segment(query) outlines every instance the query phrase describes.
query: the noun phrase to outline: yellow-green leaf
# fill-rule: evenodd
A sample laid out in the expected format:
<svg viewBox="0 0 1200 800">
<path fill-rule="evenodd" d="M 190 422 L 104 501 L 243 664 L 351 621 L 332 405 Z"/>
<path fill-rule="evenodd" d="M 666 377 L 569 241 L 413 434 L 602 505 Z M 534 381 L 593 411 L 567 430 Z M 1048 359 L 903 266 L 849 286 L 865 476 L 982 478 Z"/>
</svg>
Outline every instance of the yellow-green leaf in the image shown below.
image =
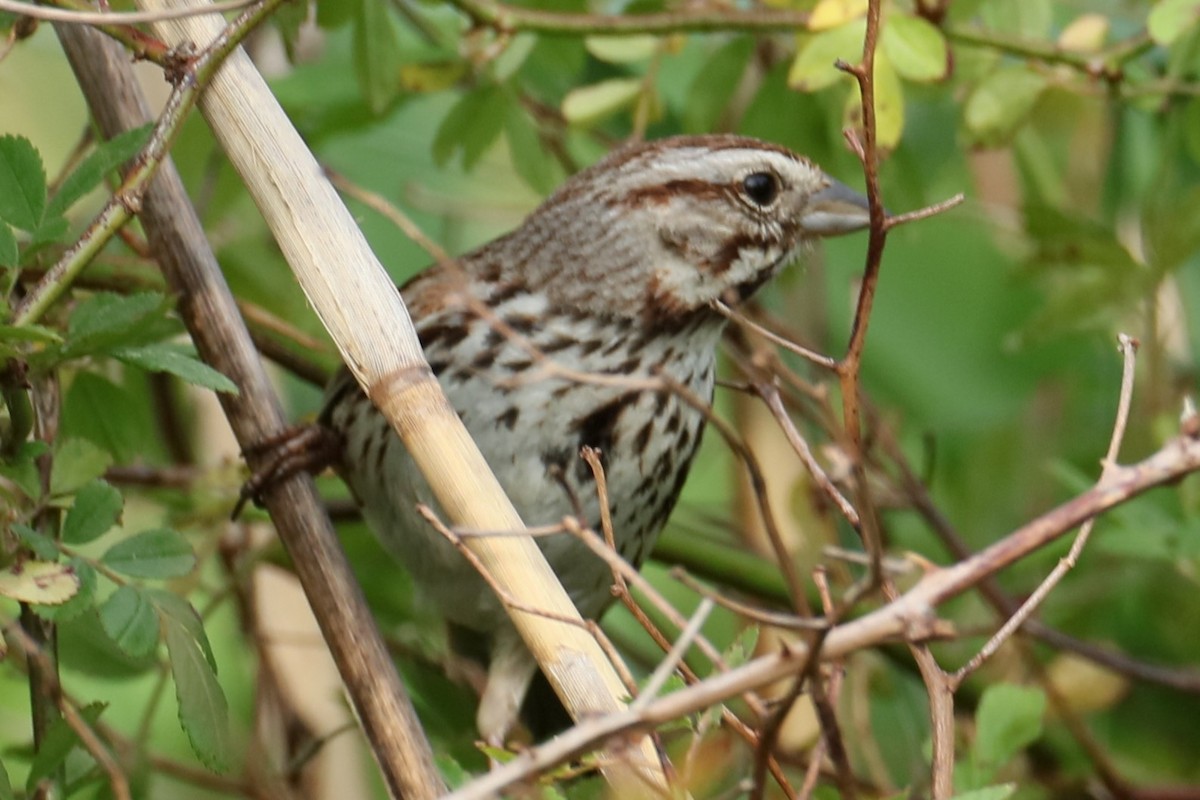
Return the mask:
<svg viewBox="0 0 1200 800">
<path fill-rule="evenodd" d="M 1159 45 L 1168 46 L 1200 20 L 1200 0 L 1161 0 L 1150 12 L 1147 22 L 1147 27 L 1152 39 Z"/>
<path fill-rule="evenodd" d="M 864 16 L 868 7 L 868 0 L 819 0 L 809 16 L 808 26 L 810 30 L 816 31 L 834 28 Z"/>
<path fill-rule="evenodd" d="M 1032 110 L 1048 83 L 1044 76 L 1023 65 L 1013 65 L 997 69 L 977 86 L 968 99 L 964 113 L 964 121 L 969 132 L 979 141 L 989 144 L 999 143 L 1011 135 Z"/>
<path fill-rule="evenodd" d="M 404 91 L 422 93 L 442 91 L 454 87 L 467 71 L 465 63 L 461 61 L 445 61 L 432 63 L 414 63 L 402 65 L 399 69 L 399 85 Z"/>
<path fill-rule="evenodd" d="M 947 44 L 943 33 L 935 26 L 922 18 L 903 14 L 894 14 L 889 16 L 881 34 L 881 45 L 891 63 L 902 77 L 915 82 L 931 82 L 944 78 L 948 70 Z"/>
<path fill-rule="evenodd" d="M 23 602 L 56 605 L 66 602 L 78 591 L 80 584 L 79 579 L 71 566 L 55 562 L 27 560 L 12 565 L 0 572 L 0 595 Z"/>
<path fill-rule="evenodd" d="M 587 125 L 594 123 L 632 104 L 637 98 L 643 87 L 642 80 L 637 78 L 625 78 L 623 79 L 612 79 L 574 89 L 567 94 L 562 103 L 562 113 L 567 121 L 574 124 Z"/>
<path fill-rule="evenodd" d="M 614 37 L 610 36 L 594 36 L 585 38 L 585 46 L 588 52 L 600 61 L 616 64 L 632 63 L 646 60 L 653 56 L 659 44 L 659 38 L 647 34 Z"/>
<path fill-rule="evenodd" d="M 861 58 L 866 21 L 859 19 L 830 30 L 823 31 L 814 35 L 805 36 L 789 71 L 788 84 L 791 88 L 805 92 L 818 91 L 848 76 L 833 66 L 838 59 L 851 63 L 857 63 Z"/>
<path fill-rule="evenodd" d="M 874 95 L 876 142 L 879 147 L 889 150 L 895 147 L 902 134 L 905 120 L 903 87 L 898 74 L 883 52 L 879 51 L 876 55 L 874 75 Z M 848 97 L 845 112 L 845 126 L 862 129 L 863 124 L 861 98 L 857 83 Z"/>
<path fill-rule="evenodd" d="M 1105 44 L 1109 31 L 1110 24 L 1108 18 L 1104 15 L 1096 13 L 1081 14 L 1063 30 L 1058 39 L 1058 46 L 1065 51 L 1084 53 L 1094 53 L 1099 51 Z"/>
</svg>

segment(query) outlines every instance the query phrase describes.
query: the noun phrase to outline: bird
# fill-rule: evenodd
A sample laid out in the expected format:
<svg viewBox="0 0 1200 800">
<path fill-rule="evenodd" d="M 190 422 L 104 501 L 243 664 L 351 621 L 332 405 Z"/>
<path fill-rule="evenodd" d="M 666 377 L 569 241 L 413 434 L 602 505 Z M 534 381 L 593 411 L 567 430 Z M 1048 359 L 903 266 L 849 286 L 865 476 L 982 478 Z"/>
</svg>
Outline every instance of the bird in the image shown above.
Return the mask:
<svg viewBox="0 0 1200 800">
<path fill-rule="evenodd" d="M 400 288 L 431 370 L 527 526 L 554 525 L 570 514 L 600 531 L 601 513 L 593 472 L 579 454 L 585 446 L 600 451 L 616 551 L 635 568 L 645 562 L 679 497 L 705 427 L 705 416 L 669 385 L 712 402 L 719 342 L 727 322 L 717 304 L 741 305 L 817 238 L 850 233 L 870 225 L 868 199 L 829 176 L 808 158 L 772 143 L 729 133 L 632 142 L 568 179 L 513 230 L 456 259 L 426 268 Z M 420 503 L 438 511 L 433 493 L 388 422 L 344 368 L 329 384 L 317 422 L 338 441 L 334 467 L 351 489 L 369 526 L 450 626 L 452 642 L 472 642 L 489 664 L 475 723 L 483 739 L 497 745 L 511 732 L 537 667 L 495 594 L 473 565 L 417 511 Z M 611 568 L 574 536 L 560 532 L 535 540 L 582 616 L 597 619 L 613 600 Z"/>
</svg>

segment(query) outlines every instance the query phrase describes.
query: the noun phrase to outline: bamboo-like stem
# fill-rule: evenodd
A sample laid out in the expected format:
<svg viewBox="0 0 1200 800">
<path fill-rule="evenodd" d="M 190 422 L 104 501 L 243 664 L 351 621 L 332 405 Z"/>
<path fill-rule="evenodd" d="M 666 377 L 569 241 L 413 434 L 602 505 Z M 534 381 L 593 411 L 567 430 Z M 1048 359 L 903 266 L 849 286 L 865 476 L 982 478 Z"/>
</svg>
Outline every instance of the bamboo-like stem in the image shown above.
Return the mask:
<svg viewBox="0 0 1200 800">
<path fill-rule="evenodd" d="M 201 111 L 253 197 L 305 293 L 357 380 L 392 424 L 424 474 L 451 525 L 472 529 L 511 530 L 525 527 L 428 369 L 409 317 L 397 291 L 313 157 L 244 52 L 231 54 L 200 101 Z M 525 608 L 543 609 L 548 617 L 509 609 L 513 623 L 575 718 L 620 711 L 625 690 L 602 650 L 582 626 L 580 617 L 535 544 L 524 536 L 476 539 L 469 545 L 497 584 Z M 621 747 L 617 763 L 636 764 L 634 771 L 608 769 L 608 777 L 629 777 L 637 788 L 666 786 L 666 780 L 648 738 L 636 748 Z M 206 17 L 156 23 L 155 32 L 170 44 L 210 42 L 220 34 L 221 24 Z M 144 8 L 161 8 L 164 0 L 141 0 Z M 550 615 L 580 621 L 580 627 L 553 620 Z M 199 5 L 203 0 L 188 0 L 184 4 Z"/>
</svg>

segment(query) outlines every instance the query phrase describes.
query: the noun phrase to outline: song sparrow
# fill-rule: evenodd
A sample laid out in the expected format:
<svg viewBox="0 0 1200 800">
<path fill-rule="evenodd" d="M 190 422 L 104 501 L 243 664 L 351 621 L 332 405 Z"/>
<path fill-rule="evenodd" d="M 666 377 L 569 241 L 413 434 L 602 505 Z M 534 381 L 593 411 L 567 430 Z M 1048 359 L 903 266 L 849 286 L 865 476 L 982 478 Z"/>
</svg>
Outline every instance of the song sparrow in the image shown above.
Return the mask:
<svg viewBox="0 0 1200 800">
<path fill-rule="evenodd" d="M 648 390 L 617 381 L 581 381 L 538 364 L 528 346 L 575 373 L 646 378 L 662 373 L 707 400 L 712 397 L 716 347 L 726 320 L 712 308 L 715 300 L 738 303 L 758 289 L 814 237 L 846 233 L 867 225 L 866 200 L 786 148 L 748 138 L 718 135 L 674 138 L 627 146 L 570 179 L 515 230 L 458 259 L 459 270 L 434 265 L 401 288 L 432 370 L 527 526 L 552 525 L 581 509 L 584 522 L 599 530 L 600 513 L 592 472 L 578 454 L 584 444 L 601 450 L 617 550 L 632 565 L 643 563 L 677 500 L 702 433 L 704 417 L 674 392 Z M 463 557 L 415 511 L 418 503 L 437 505 L 403 444 L 345 370 L 330 384 L 320 422 L 341 436 L 340 472 L 360 502 L 370 525 L 452 626 L 482 634 L 490 641 L 488 681 L 476 719 L 482 736 L 499 742 L 511 727 L 536 667 L 492 591 Z M 537 539 L 548 560 L 583 616 L 597 617 L 611 601 L 611 569 L 567 533 Z M 490 310 L 481 316 L 463 299 L 467 293 Z"/>
</svg>

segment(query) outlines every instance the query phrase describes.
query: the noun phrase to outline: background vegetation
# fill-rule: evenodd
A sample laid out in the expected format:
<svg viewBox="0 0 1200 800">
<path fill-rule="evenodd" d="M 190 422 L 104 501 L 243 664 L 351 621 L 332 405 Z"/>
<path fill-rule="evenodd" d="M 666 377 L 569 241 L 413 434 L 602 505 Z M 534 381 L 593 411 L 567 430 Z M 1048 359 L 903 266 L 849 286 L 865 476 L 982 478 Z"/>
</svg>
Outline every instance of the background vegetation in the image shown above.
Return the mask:
<svg viewBox="0 0 1200 800">
<path fill-rule="evenodd" d="M 0 276 L 4 283 L 4 558 L 0 610 L 9 657 L 0 668 L 0 797 L 119 795 L 122 775 L 133 797 L 363 796 L 382 792 L 311 624 L 262 511 L 227 520 L 245 474 L 211 396 L 229 383 L 194 358 L 136 222 L 98 254 L 58 300 L 31 315 L 23 297 L 78 238 L 116 186 L 115 168 L 145 145 L 145 132 L 100 145 L 50 26 L 10 13 L 0 19 L 9 41 L 0 74 Z M 1122 463 L 1138 461 L 1178 435 L 1200 347 L 1200 1 L 884 0 L 874 77 L 879 186 L 893 214 L 967 194 L 964 204 L 889 234 L 860 379 L 867 400 L 862 448 L 887 563 L 902 591 L 928 570 L 960 560 L 947 532 L 976 552 L 1094 484 L 1115 423 L 1122 370 L 1118 331 L 1140 342 Z M 867 3 L 848 0 L 754 6 L 557 3 L 551 13 L 488 3 L 329 0 L 282 6 L 248 44 L 297 128 L 338 181 L 372 245 L 398 282 L 431 260 L 370 202 L 370 192 L 398 207 L 452 254 L 509 229 L 564 177 L 628 138 L 733 130 L 790 146 L 859 187 L 864 168 L 842 132 L 862 125 L 856 80 L 833 63 L 862 61 Z M 1195 481 L 1183 479 L 1105 514 L 1077 565 L 1042 604 L 1036 626 L 1073 637 L 1017 636 L 955 691 L 954 790 L 965 797 L 1200 797 L 1199 524 Z M 816 796 L 927 796 L 931 790 L 930 681 L 904 646 L 879 646 L 840 660 L 827 675 L 825 737 L 807 698 L 796 704 L 773 738 L 785 785 L 755 777 L 756 750 L 704 712 L 668 726 L 663 735 L 683 779 L 698 797 L 800 792 L 816 753 Z M 321 390 L 306 378 L 331 369 L 337 358 L 239 180 L 197 116 L 171 148 L 226 275 L 266 350 L 290 366 L 275 373 L 296 417 L 314 412 Z M 788 604 L 770 549 L 757 544 L 758 508 L 739 459 L 712 430 L 648 576 L 686 616 L 699 597 L 666 572 L 676 562 L 724 595 L 764 608 Z M 471 683 L 447 660 L 439 626 L 359 522 L 347 519 L 342 537 L 449 781 L 459 784 L 487 766 L 474 741 Z M 721 390 L 717 407 L 758 455 L 785 541 L 804 577 L 821 564 L 837 604 L 863 571 L 860 539 L 812 482 L 761 402 Z M 840 358 L 846 347 L 866 251 L 866 236 L 834 241 L 765 290 L 753 314 L 805 345 Z M 838 419 L 837 377 L 786 352 L 777 363 L 794 418 L 828 473 L 864 510 Z M 946 670 L 966 663 L 1012 610 L 998 611 L 977 591 L 942 608 L 956 633 L 931 649 Z M 721 608 L 704 633 L 733 663 L 778 648 L 781 637 Z M 1000 574 L 993 597 L 1024 599 L 1068 552 L 1063 537 Z M 663 655 L 623 607 L 604 625 L 640 677 Z M 55 638 L 63 696 L 53 709 L 30 706 L 31 675 Z M 731 345 L 730 382 L 748 380 L 734 365 L 771 348 L 745 332 Z M 535 791 L 572 796 L 597 792 L 599 778 L 566 781 L 557 773 Z M 344 489 L 331 477 L 320 482 L 334 510 L 347 511 Z M 888 602 L 875 591 L 845 613 L 859 614 Z M 743 700 L 729 708 L 763 731 Z M 159 68 L 149 68 L 146 89 L 159 92 Z M 701 676 L 712 662 L 688 656 Z"/>
</svg>

